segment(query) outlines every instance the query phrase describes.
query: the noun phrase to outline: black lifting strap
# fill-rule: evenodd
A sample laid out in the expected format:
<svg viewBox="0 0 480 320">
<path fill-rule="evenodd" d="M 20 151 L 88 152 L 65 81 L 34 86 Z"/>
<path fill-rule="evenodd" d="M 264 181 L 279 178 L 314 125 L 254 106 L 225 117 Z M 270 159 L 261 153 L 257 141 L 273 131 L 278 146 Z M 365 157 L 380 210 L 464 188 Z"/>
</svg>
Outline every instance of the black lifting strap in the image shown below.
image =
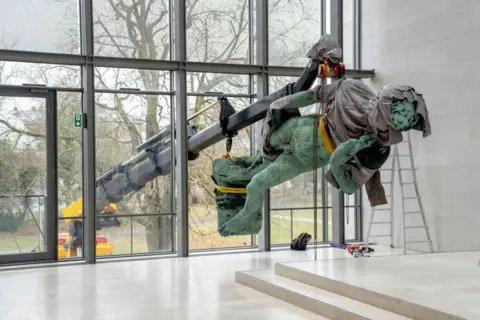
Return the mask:
<svg viewBox="0 0 480 320">
<path fill-rule="evenodd" d="M 226 137 L 227 137 L 226 147 L 227 153 L 231 151 L 232 143 L 232 137 L 236 136 L 238 132 L 233 132 L 233 133 L 228 131 L 228 118 L 232 115 L 236 113 L 236 111 L 226 97 L 220 97 L 219 96 L 218 101 L 220 105 L 220 113 L 219 117 L 220 125 L 222 132 L 222 134 Z"/>
</svg>

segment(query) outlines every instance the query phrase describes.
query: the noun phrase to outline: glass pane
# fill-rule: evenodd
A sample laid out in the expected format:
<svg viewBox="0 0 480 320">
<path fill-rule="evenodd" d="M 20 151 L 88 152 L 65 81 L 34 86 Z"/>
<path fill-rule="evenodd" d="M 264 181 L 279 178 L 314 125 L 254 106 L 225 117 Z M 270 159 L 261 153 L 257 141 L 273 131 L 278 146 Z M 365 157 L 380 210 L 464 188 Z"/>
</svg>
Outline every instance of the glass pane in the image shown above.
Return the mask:
<svg viewBox="0 0 480 320">
<path fill-rule="evenodd" d="M 300 232 L 308 232 L 303 230 L 313 230 L 313 223 L 314 219 L 313 212 L 314 203 L 313 194 L 313 171 L 301 175 L 270 190 L 272 213 L 272 243 L 283 243 L 287 237 L 283 234 L 292 231 L 293 238 L 297 237 Z M 326 183 L 326 202 L 322 204 L 322 172 L 321 169 L 317 172 L 318 184 L 317 205 L 318 239 L 322 241 L 323 233 L 323 214 L 322 207 L 331 205 L 330 186 Z M 274 92 L 288 84 L 296 81 L 299 77 L 269 76 L 269 86 L 270 92 Z M 309 107 L 299 109 L 302 115 L 314 114 L 319 112 L 317 103 Z M 293 229 L 292 222 L 289 216 L 293 216 Z M 288 212 L 291 208 L 292 213 Z M 331 211 L 329 208 L 327 212 Z"/>
<path fill-rule="evenodd" d="M 354 21 L 353 10 L 354 4 L 353 0 L 344 0 L 343 3 L 343 62 L 347 68 L 354 68 L 353 62 L 354 54 L 354 48 L 353 35 L 354 31 L 353 27 L 354 25 Z"/>
<path fill-rule="evenodd" d="M 317 0 L 268 0 L 269 28 L 269 64 L 283 66 L 304 66 L 308 63 L 306 55 L 307 51 L 319 40 L 321 27 L 321 1 Z"/>
<path fill-rule="evenodd" d="M 0 84 L 9 85 L 18 85 L 29 84 L 44 85 L 56 87 L 69 87 L 76 88 L 81 87 L 81 80 L 80 67 L 76 66 L 68 66 L 49 64 L 25 63 L 0 61 Z"/>
<path fill-rule="evenodd" d="M 190 61 L 243 64 L 248 63 L 249 51 L 249 1 L 243 0 L 224 0 L 204 1 L 186 1 L 187 46 L 187 60 Z"/>
<path fill-rule="evenodd" d="M 79 54 L 80 51 L 79 36 L 80 29 L 79 24 L 79 4 L 78 0 L 64 0 L 60 1 L 42 0 L 17 0 L 13 1 L 7 0 L 0 0 L 0 49 L 7 49 L 27 51 Z"/>
<path fill-rule="evenodd" d="M 83 213 L 81 201 L 82 193 L 82 129 L 75 126 L 75 115 L 81 113 L 81 93 L 73 92 L 59 92 L 57 95 L 58 102 L 57 125 L 58 138 L 57 145 L 57 151 L 58 157 L 57 161 L 58 171 L 58 204 L 59 208 L 58 231 L 58 255 L 59 259 L 83 257 L 83 250 L 77 250 L 83 247 Z M 76 233 L 72 233 L 71 227 L 76 229 L 80 237 L 76 237 Z"/>
<path fill-rule="evenodd" d="M 285 245 L 290 244 L 290 242 L 304 232 L 309 233 L 312 237 L 313 242 L 315 233 L 314 215 L 314 211 L 312 207 L 309 208 L 271 209 L 271 242 L 275 245 Z M 317 208 L 317 242 L 323 242 L 323 231 L 322 208 Z"/>
<path fill-rule="evenodd" d="M 97 234 L 97 246 L 96 251 L 98 257 L 107 257 L 110 255 L 131 255 L 133 251 L 132 248 L 132 236 L 133 222 L 130 217 L 118 217 L 119 227 L 110 228 L 106 228 L 102 229 L 100 234 Z M 98 240 L 103 240 L 104 244 L 100 245 Z M 145 241 L 145 238 L 142 239 Z"/>
<path fill-rule="evenodd" d="M 114 57 L 160 60 L 166 60 L 170 58 L 170 29 L 169 0 L 155 0 L 123 1 L 105 0 L 103 1 L 93 1 L 94 31 L 94 42 L 96 55 Z"/>
<path fill-rule="evenodd" d="M 113 89 L 117 90 L 122 89 L 131 89 L 149 91 L 153 91 L 170 92 L 170 71 L 164 71 L 140 69 L 126 69 L 95 67 L 95 89 Z"/>
<path fill-rule="evenodd" d="M 296 82 L 299 78 L 299 77 L 276 76 L 269 76 L 269 92 L 272 93 L 282 88 L 287 85 L 287 84 Z M 304 107 L 299 110 L 301 115 L 306 115 L 318 113 L 320 112 L 320 104 L 313 104 L 310 106 Z M 318 84 L 320 84 L 320 80 L 318 80 L 316 84 L 315 81 L 312 87 L 312 88 Z"/>
<path fill-rule="evenodd" d="M 44 251 L 45 230 L 46 164 L 46 144 L 45 137 L 46 131 L 45 106 L 45 99 L 34 98 L 0 97 L 0 255 L 13 254 Z"/>
<path fill-rule="evenodd" d="M 220 158 L 226 153 L 225 141 L 222 141 L 203 150 L 200 154 L 199 158 L 194 161 L 189 162 L 189 174 L 190 238 L 190 249 L 199 249 L 222 248 L 228 247 L 247 246 L 251 246 L 251 235 L 241 236 L 223 237 L 217 232 L 218 222 L 218 216 L 215 199 L 213 191 L 215 186 L 211 178 L 212 172 L 212 160 Z M 231 152 L 232 157 L 250 156 L 250 144 L 251 130 L 248 126 L 247 128 L 239 131 L 238 135 L 234 137 Z M 219 110 L 218 106 L 211 109 L 197 117 L 191 123 L 196 125 L 199 130 L 218 122 Z M 193 114 L 204 108 L 212 102 L 213 98 L 195 97 L 188 97 L 188 114 Z M 240 110 L 249 105 L 250 98 L 228 98 L 229 101 L 236 110 Z"/>
<path fill-rule="evenodd" d="M 189 162 L 189 172 L 190 240 L 190 249 L 203 249 L 247 246 L 251 246 L 251 236 L 223 237 L 218 233 L 218 215 L 213 191 L 215 186 L 211 177 L 212 173 L 212 160 L 222 157 L 226 152 L 226 146 L 224 140 L 202 151 L 198 159 Z M 208 73 L 187 73 L 187 90 L 192 93 L 199 92 L 222 92 L 226 94 L 248 94 L 249 75 L 220 74 Z M 233 157 L 250 156 L 250 140 L 251 128 L 247 127 L 239 132 L 233 139 L 231 154 Z M 216 105 L 192 120 L 191 123 L 197 127 L 199 131 L 219 121 L 220 106 Z M 189 96 L 187 101 L 188 115 L 193 115 L 216 101 L 216 97 Z M 250 105 L 250 98 L 228 98 L 228 100 L 236 110 L 240 110 Z"/>
<path fill-rule="evenodd" d="M 172 249 L 172 216 L 158 214 L 173 214 L 172 194 L 171 153 L 167 153 L 166 164 L 162 169 L 162 175 L 158 176 L 148 159 L 147 153 L 136 151 L 135 148 L 161 131 L 166 132 L 165 136 L 159 138 L 151 145 L 151 149 L 157 154 L 162 150 L 170 148 L 171 101 L 170 96 L 116 93 L 96 93 L 96 131 L 97 177 L 101 177 L 113 167 L 123 163 L 141 152 L 141 158 L 124 167 L 128 170 L 129 177 L 138 177 L 131 183 L 146 186 L 136 193 L 133 185 L 127 187 L 128 191 L 119 202 L 114 205 L 108 203 L 106 199 L 97 197 L 97 205 L 101 206 L 105 205 L 106 215 L 100 213 L 101 232 L 113 246 L 113 254 L 122 254 L 132 251 L 131 244 L 135 243 L 134 253 L 168 251 Z M 112 178 L 119 182 L 121 170 L 116 170 Z M 126 189 L 109 187 L 106 191 L 111 193 L 114 189 L 121 193 Z M 143 243 L 140 247 L 136 247 L 139 242 Z M 141 162 L 145 165 L 135 165 Z M 107 178 L 104 183 L 109 183 Z"/>
<path fill-rule="evenodd" d="M 270 212 L 271 224 L 271 240 L 272 244 L 286 244 L 290 243 L 293 239 L 294 235 L 293 234 L 294 227 L 292 224 L 294 220 L 292 214 L 293 216 L 293 211 L 288 209 L 275 209 L 271 208 Z"/>
<path fill-rule="evenodd" d="M 187 92 L 192 93 L 219 92 L 227 94 L 249 94 L 249 76 L 247 75 L 230 74 L 208 73 L 203 73 L 191 72 L 187 74 Z M 213 97 L 208 99 L 214 99 Z"/>
<path fill-rule="evenodd" d="M 356 217 L 355 212 L 356 214 L 357 207 L 350 206 L 345 208 L 345 239 L 348 240 L 355 240 L 356 238 Z"/>
</svg>

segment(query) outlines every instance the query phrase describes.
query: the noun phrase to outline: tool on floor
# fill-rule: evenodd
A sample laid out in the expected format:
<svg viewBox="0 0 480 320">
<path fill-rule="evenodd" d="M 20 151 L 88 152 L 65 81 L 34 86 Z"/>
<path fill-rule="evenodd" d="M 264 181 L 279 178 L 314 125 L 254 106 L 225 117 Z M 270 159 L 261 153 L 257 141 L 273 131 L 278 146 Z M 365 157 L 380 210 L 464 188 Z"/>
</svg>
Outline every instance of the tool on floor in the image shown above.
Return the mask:
<svg viewBox="0 0 480 320">
<path fill-rule="evenodd" d="M 394 249 L 394 191 L 395 171 L 398 170 L 398 177 L 400 188 L 401 198 L 403 250 L 405 255 L 406 253 L 408 244 L 419 243 L 428 243 L 430 252 L 434 252 L 433 246 L 425 215 L 425 212 L 419 190 L 416 174 L 416 170 L 414 162 L 412 148 L 410 132 L 407 132 L 407 139 L 402 142 L 402 145 L 407 145 L 407 150 L 405 154 L 399 154 L 399 145 L 394 145 L 392 155 L 389 157 L 392 161 L 391 168 L 380 169 L 383 172 L 388 172 L 390 177 L 389 181 L 382 181 L 383 186 L 389 186 L 390 191 L 388 197 L 390 198 L 389 203 L 386 208 L 373 207 L 372 209 L 365 241 L 365 245 L 368 247 L 370 238 L 390 237 L 390 247 Z M 418 239 L 414 240 L 408 240 L 407 230 L 412 230 L 415 229 L 424 229 L 424 238 L 421 240 Z M 372 234 L 372 225 L 389 225 L 389 233 L 387 232 L 376 234 Z M 388 212 L 388 221 L 386 215 L 380 215 L 384 219 L 380 221 L 374 221 L 377 212 Z M 422 221 L 412 225 L 406 223 L 407 216 Z M 409 172 L 411 177 L 411 181 L 406 181 L 406 176 Z M 401 159 L 409 158 L 408 164 L 404 164 Z"/>
<path fill-rule="evenodd" d="M 374 252 L 374 249 L 367 246 L 366 245 L 364 246 L 357 244 L 351 244 L 353 245 L 348 245 L 346 248 L 348 252 L 356 258 L 357 257 L 362 256 L 369 257 L 371 252 Z"/>
</svg>

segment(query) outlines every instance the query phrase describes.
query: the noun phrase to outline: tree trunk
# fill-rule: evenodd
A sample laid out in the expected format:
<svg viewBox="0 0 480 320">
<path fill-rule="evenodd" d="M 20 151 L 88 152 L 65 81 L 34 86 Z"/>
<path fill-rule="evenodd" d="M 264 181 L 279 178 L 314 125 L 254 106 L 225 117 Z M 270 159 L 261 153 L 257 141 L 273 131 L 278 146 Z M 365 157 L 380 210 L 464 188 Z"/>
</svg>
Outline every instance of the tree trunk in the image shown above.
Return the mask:
<svg viewBox="0 0 480 320">
<path fill-rule="evenodd" d="M 144 212 L 147 211 L 149 214 L 170 213 L 174 210 L 171 204 L 171 194 L 174 187 L 171 183 L 171 175 L 159 176 L 147 185 Z M 172 236 L 173 232 L 172 227 L 172 216 L 168 215 L 150 217 L 146 227 L 146 239 L 149 252 L 163 250 L 172 250 Z M 160 130 L 157 116 L 163 112 L 163 108 L 158 105 L 158 97 L 153 95 L 147 95 L 146 132 L 147 139 L 153 136 Z M 158 90 L 159 84 L 159 76 L 157 72 L 139 70 L 147 90 Z"/>
<path fill-rule="evenodd" d="M 158 216 L 158 217 L 150 219 L 149 223 L 146 227 L 146 237 L 148 252 L 172 250 L 172 218 L 169 216 Z"/>
<path fill-rule="evenodd" d="M 172 236 L 173 232 L 172 227 L 172 216 L 166 215 L 157 215 L 149 218 L 145 227 L 147 247 L 149 252 L 168 250 L 172 250 Z M 142 213 L 147 214 L 165 214 L 172 211 L 171 204 L 171 191 L 173 186 L 171 186 L 171 178 L 169 174 L 168 176 L 158 177 L 146 187 L 147 190 L 145 202 L 146 206 L 144 208 Z"/>
</svg>

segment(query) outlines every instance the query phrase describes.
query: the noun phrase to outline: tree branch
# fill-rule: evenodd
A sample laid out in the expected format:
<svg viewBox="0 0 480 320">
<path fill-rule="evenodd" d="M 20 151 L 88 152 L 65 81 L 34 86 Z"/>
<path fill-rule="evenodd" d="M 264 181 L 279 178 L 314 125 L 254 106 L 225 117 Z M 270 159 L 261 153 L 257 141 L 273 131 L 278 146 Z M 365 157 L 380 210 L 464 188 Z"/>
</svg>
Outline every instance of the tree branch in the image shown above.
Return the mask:
<svg viewBox="0 0 480 320">
<path fill-rule="evenodd" d="M 46 135 L 37 133 L 31 132 L 17 128 L 10 124 L 6 121 L 2 119 L 0 119 L 0 124 L 1 124 L 5 125 L 8 129 L 14 132 L 22 135 L 26 135 L 31 137 L 42 138 L 46 138 Z M 78 139 L 75 137 L 59 136 L 58 138 L 62 140 L 69 141 L 75 141 Z"/>
</svg>

